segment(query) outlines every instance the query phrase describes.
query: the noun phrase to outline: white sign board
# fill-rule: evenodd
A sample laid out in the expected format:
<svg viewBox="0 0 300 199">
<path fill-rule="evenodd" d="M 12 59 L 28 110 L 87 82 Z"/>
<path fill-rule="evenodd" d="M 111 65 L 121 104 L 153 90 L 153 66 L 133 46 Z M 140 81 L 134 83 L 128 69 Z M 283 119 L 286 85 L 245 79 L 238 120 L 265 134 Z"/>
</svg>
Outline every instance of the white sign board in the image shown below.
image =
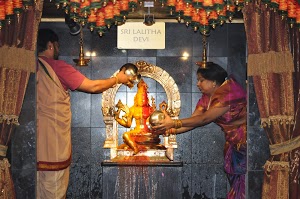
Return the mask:
<svg viewBox="0 0 300 199">
<path fill-rule="evenodd" d="M 165 49 L 165 23 L 163 22 L 156 22 L 152 25 L 151 26 L 147 26 L 141 22 L 126 22 L 126 23 L 120 26 L 118 26 L 117 33 L 117 48 L 120 49 Z"/>
</svg>

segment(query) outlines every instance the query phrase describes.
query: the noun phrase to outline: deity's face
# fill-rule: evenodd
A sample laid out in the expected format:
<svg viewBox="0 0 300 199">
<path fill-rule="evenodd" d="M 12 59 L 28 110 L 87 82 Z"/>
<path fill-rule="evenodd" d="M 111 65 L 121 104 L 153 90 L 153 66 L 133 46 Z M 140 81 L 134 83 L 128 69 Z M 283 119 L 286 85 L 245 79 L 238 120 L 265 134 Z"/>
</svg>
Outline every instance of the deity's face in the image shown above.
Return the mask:
<svg viewBox="0 0 300 199">
<path fill-rule="evenodd" d="M 144 81 L 142 78 L 137 85 L 138 90 L 142 90 L 147 92 L 148 86 Z"/>
<path fill-rule="evenodd" d="M 135 100 L 135 104 L 138 106 L 147 106 L 149 101 L 147 93 L 147 88 L 148 88 L 147 84 L 142 80 L 144 79 L 141 79 L 137 86 L 138 88 L 137 95 L 136 93 Z"/>
<path fill-rule="evenodd" d="M 146 106 L 148 103 L 148 98 L 147 93 L 143 92 L 138 92 L 136 96 L 135 97 L 135 102 L 137 106 Z"/>
</svg>

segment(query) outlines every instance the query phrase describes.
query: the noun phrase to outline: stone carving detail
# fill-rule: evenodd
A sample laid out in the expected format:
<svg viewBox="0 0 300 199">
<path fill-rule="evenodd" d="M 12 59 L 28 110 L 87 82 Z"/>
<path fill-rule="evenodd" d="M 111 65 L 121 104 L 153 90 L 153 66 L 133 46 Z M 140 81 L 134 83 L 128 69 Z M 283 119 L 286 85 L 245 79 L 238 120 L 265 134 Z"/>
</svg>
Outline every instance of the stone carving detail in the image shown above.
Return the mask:
<svg viewBox="0 0 300 199">
<path fill-rule="evenodd" d="M 155 80 L 162 85 L 165 91 L 167 96 L 168 112 L 171 117 L 175 119 L 178 118 L 180 111 L 181 103 L 179 90 L 174 80 L 166 71 L 159 67 L 148 63 L 144 61 L 138 61 L 134 64 L 138 67 L 138 70 L 142 77 L 147 77 L 151 78 Z M 104 122 L 106 126 L 106 139 L 104 144 L 104 148 L 111 148 L 111 160 L 115 157 L 117 153 L 118 139 L 118 125 L 114 119 L 115 101 L 115 97 L 118 90 L 121 85 L 118 85 L 113 88 L 106 90 L 102 95 L 102 113 L 104 118 Z M 173 159 L 173 149 L 177 148 L 176 135 L 172 135 L 164 138 L 164 144 L 167 149 L 167 153 L 169 158 Z M 117 70 L 114 75 L 118 73 Z"/>
</svg>

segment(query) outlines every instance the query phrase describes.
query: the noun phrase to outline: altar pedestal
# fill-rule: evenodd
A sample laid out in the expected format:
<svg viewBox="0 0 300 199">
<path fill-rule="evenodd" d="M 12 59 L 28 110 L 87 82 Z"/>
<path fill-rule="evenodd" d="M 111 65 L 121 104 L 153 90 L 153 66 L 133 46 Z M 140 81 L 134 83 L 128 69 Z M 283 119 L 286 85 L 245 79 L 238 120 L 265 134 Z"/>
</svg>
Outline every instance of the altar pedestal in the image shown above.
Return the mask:
<svg viewBox="0 0 300 199">
<path fill-rule="evenodd" d="M 103 195 L 102 199 L 170 199 L 168 198 L 177 199 L 182 198 L 182 184 L 181 180 L 182 168 L 183 165 L 182 162 L 151 162 L 147 163 L 143 162 L 116 162 L 106 161 L 102 162 L 103 174 L 102 191 Z"/>
</svg>

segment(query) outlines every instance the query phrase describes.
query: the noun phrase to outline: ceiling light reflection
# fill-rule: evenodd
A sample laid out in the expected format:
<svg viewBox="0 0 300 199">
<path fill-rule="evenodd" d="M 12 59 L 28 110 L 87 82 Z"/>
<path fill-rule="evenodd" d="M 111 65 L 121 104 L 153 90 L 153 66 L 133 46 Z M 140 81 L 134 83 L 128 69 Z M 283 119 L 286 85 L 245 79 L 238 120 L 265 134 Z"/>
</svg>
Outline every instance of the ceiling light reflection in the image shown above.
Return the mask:
<svg viewBox="0 0 300 199">
<path fill-rule="evenodd" d="M 87 56 L 91 57 L 95 57 L 96 56 L 96 52 L 95 51 L 89 52 L 91 51 L 88 51 L 84 54 Z"/>
<path fill-rule="evenodd" d="M 185 52 L 183 52 L 182 57 L 183 60 L 187 60 L 189 56 L 189 53 Z"/>
</svg>

